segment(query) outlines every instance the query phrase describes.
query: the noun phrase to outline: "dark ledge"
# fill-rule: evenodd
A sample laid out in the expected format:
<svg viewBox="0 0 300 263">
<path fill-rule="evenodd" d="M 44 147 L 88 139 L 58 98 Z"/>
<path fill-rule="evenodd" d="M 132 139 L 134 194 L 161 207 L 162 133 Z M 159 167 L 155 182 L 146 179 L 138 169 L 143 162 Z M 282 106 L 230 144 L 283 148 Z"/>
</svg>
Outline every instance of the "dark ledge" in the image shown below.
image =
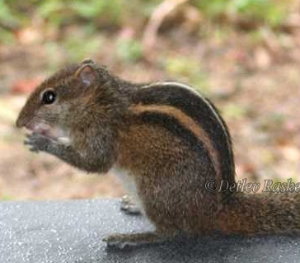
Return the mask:
<svg viewBox="0 0 300 263">
<path fill-rule="evenodd" d="M 101 241 L 107 234 L 117 232 L 145 231 L 151 229 L 151 225 L 142 217 L 125 215 L 119 211 L 119 200 L 94 200 L 90 201 L 10 202 L 0 202 L 0 263 L 21 263 L 25 262 L 36 263 L 60 263 L 123 262 L 133 263 L 180 262 L 299 262 L 300 255 L 300 237 L 277 236 L 256 238 L 218 237 L 206 237 L 191 241 L 179 241 L 158 246 L 137 248 L 123 251 L 107 250 L 105 244 Z"/>
</svg>

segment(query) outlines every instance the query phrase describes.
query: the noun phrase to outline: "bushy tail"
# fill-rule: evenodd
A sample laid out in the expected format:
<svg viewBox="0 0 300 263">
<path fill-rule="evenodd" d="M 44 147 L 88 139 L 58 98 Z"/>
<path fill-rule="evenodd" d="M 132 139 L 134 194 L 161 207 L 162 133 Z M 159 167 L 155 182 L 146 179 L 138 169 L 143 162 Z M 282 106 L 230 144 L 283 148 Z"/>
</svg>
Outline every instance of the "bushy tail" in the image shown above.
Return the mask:
<svg viewBox="0 0 300 263">
<path fill-rule="evenodd" d="M 254 194 L 234 193 L 229 200 L 225 203 L 218 216 L 217 225 L 218 230 L 226 234 L 241 234 L 254 235 L 258 234 L 293 233 L 300 233 L 300 193 L 266 193 Z"/>
</svg>

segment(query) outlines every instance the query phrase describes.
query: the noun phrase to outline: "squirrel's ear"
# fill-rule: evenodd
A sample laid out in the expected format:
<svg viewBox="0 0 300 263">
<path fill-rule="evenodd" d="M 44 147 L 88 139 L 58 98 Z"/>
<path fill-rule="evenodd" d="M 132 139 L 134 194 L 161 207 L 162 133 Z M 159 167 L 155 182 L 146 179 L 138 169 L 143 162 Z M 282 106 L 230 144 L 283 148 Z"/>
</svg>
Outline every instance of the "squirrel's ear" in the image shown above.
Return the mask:
<svg viewBox="0 0 300 263">
<path fill-rule="evenodd" d="M 75 76 L 75 77 L 79 78 L 84 85 L 86 86 L 90 86 L 96 79 L 96 71 L 94 67 L 92 65 L 88 64 L 84 64 L 76 71 Z"/>
<path fill-rule="evenodd" d="M 81 65 L 86 64 L 95 64 L 95 63 L 92 59 L 88 58 L 84 59 L 80 64 L 83 64 Z"/>
</svg>

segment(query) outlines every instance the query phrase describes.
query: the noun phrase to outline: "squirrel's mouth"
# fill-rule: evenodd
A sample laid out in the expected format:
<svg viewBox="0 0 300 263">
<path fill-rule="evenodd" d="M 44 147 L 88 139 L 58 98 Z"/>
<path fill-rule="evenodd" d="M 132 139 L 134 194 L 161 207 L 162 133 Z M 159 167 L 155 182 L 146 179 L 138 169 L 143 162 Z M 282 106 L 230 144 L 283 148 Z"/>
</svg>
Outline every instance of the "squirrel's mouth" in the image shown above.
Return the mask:
<svg viewBox="0 0 300 263">
<path fill-rule="evenodd" d="M 25 128 L 28 130 L 33 133 L 36 133 L 49 138 L 52 140 L 57 141 L 64 144 L 69 145 L 70 143 L 70 139 L 67 133 L 62 129 L 57 127 L 53 127 L 48 124 L 44 123 L 45 122 L 35 123 L 32 122 L 27 124 L 26 123 Z"/>
<path fill-rule="evenodd" d="M 47 124 L 43 123 L 38 123 L 30 122 L 25 125 L 25 128 L 31 132 L 36 133 L 42 135 L 46 137 L 50 137 L 54 139 L 51 133 L 51 126 Z"/>
</svg>

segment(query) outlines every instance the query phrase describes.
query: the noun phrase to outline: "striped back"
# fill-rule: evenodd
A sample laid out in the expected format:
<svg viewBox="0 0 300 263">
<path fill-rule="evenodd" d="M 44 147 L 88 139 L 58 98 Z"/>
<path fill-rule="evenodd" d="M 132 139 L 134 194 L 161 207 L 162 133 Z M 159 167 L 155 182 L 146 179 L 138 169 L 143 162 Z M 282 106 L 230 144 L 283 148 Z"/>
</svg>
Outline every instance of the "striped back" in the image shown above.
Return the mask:
<svg viewBox="0 0 300 263">
<path fill-rule="evenodd" d="M 189 86 L 175 82 L 161 82 L 143 86 L 137 91 L 133 97 L 133 104 L 139 105 L 149 112 L 154 112 L 164 114 L 168 117 L 168 112 L 172 112 L 175 118 L 183 120 L 180 126 L 186 129 L 201 141 L 200 143 L 205 145 L 211 155 L 211 159 L 216 159 L 214 162 L 217 167 L 217 171 L 216 172 L 220 179 L 225 181 L 230 184 L 235 183 L 235 168 L 231 138 L 227 127 L 224 121 L 215 107 L 209 100 L 194 90 Z M 166 120 L 164 124 L 168 124 Z"/>
</svg>

